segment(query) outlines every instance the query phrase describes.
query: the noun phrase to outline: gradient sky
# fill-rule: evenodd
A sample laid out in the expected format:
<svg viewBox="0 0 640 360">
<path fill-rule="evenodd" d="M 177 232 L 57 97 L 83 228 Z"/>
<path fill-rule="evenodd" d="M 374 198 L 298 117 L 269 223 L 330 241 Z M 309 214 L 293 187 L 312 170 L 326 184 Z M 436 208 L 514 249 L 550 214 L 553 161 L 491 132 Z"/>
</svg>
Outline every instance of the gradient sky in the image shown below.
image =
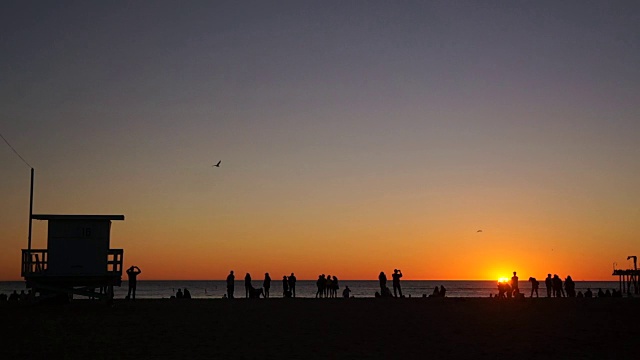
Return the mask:
<svg viewBox="0 0 640 360">
<path fill-rule="evenodd" d="M 640 253 L 640 5 L 639 1 L 275 1 L 134 1 L 1 1 L 0 6 L 0 131 L 36 170 L 34 213 L 125 214 L 126 221 L 113 223 L 111 248 L 125 248 L 125 264 L 142 267 L 141 279 L 223 279 L 230 269 L 259 278 L 267 271 L 277 278 L 294 270 L 300 279 L 312 279 L 322 272 L 348 279 L 374 279 L 381 270 L 403 269 L 406 279 L 496 279 L 517 270 L 521 278 L 545 276 L 549 272 L 582 280 L 611 280 L 612 263 L 627 268 L 626 256 Z M 20 250 L 27 247 L 29 169 L 4 143 L 0 143 L 0 280 L 20 280 Z M 34 222 L 34 248 L 46 247 L 46 222 Z M 222 159 L 221 168 L 210 166 Z"/>
</svg>

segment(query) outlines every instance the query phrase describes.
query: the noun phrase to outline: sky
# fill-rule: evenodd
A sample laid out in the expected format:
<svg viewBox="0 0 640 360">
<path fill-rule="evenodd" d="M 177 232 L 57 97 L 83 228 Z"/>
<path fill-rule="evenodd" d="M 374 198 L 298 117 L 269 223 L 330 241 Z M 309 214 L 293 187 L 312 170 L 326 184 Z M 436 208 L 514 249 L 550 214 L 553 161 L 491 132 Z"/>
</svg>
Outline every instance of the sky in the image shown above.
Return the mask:
<svg viewBox="0 0 640 360">
<path fill-rule="evenodd" d="M 113 222 L 111 248 L 124 248 L 125 267 L 139 265 L 142 279 L 224 279 L 230 270 L 258 278 L 265 272 L 278 276 L 295 272 L 299 279 L 313 279 L 323 272 L 345 279 L 376 279 L 380 271 L 403 270 L 404 279 L 497 279 L 518 271 L 520 278 L 571 275 L 574 280 L 613 280 L 612 267 L 629 268 L 627 256 L 640 254 L 640 2 L 634 1 L 187 1 L 7 1 L 0 2 L 0 132 L 35 170 L 34 214 L 125 214 L 125 221 Z M 4 142 L 0 144 L 0 280 L 20 280 L 21 249 L 28 247 L 29 168 Z M 33 248 L 46 248 L 46 222 L 34 221 Z"/>
</svg>

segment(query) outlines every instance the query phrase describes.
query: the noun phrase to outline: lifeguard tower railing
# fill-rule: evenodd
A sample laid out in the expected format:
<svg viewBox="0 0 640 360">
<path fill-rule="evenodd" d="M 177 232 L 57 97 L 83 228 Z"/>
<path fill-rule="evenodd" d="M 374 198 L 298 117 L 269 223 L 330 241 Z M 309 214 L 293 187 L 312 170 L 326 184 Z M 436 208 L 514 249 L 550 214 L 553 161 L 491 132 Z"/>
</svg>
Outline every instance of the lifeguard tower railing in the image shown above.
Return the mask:
<svg viewBox="0 0 640 360">
<path fill-rule="evenodd" d="M 23 249 L 22 254 L 21 277 L 34 276 L 47 276 L 48 253 L 48 249 L 30 249 L 32 250 Z M 105 275 L 121 278 L 123 270 L 123 259 L 124 249 L 109 249 L 108 252 L 107 267 Z"/>
</svg>

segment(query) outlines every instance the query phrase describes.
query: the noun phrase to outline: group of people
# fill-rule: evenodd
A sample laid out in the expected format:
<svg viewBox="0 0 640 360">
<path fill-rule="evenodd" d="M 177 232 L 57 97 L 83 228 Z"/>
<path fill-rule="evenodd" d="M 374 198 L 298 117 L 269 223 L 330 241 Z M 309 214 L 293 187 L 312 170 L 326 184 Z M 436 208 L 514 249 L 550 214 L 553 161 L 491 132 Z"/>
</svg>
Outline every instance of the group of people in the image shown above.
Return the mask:
<svg viewBox="0 0 640 360">
<path fill-rule="evenodd" d="M 337 298 L 337 292 L 339 288 L 339 279 L 335 276 L 327 275 L 325 278 L 325 274 L 320 274 L 316 282 L 317 290 L 315 298 Z"/>
<path fill-rule="evenodd" d="M 175 294 L 174 296 L 171 296 L 171 299 L 191 299 L 191 295 L 189 290 L 186 288 L 183 289 L 185 290 L 181 290 L 180 287 Z"/>
<path fill-rule="evenodd" d="M 380 288 L 381 289 L 380 293 L 376 292 L 374 297 L 404 297 L 402 291 L 400 283 L 400 279 L 403 276 L 401 271 L 395 268 L 392 276 L 393 296 L 389 289 L 386 285 L 387 281 L 387 277 L 384 272 L 380 272 L 379 276 L 379 280 Z"/>
<path fill-rule="evenodd" d="M 576 292 L 575 283 L 569 274 L 564 281 L 556 274 L 553 275 L 549 274 L 544 282 L 546 289 L 547 297 L 567 297 L 590 298 L 594 297 L 593 293 L 591 289 L 587 289 L 584 294 L 580 291 Z M 504 281 L 498 281 L 498 293 L 497 298 L 524 297 L 524 294 L 520 293 L 519 286 L 519 279 L 515 270 L 510 282 Z M 534 296 L 539 297 L 539 288 L 540 282 L 534 277 L 530 277 L 528 281 L 531 283 L 531 292 L 530 297 Z M 603 292 L 600 288 L 598 292 L 598 297 L 622 297 L 621 292 L 616 290 Z"/>
<path fill-rule="evenodd" d="M 265 275 L 263 282 L 262 287 L 258 288 L 253 287 L 250 273 L 246 273 L 244 280 L 245 290 L 245 298 L 257 298 L 261 296 L 269 299 L 272 280 L 268 272 Z M 283 293 L 283 297 L 296 297 L 296 285 L 297 279 L 293 271 L 290 276 L 283 276 L 282 281 Z M 235 283 L 235 277 L 234 272 L 232 269 L 226 279 L 227 294 L 224 297 L 230 299 L 234 298 Z"/>
</svg>

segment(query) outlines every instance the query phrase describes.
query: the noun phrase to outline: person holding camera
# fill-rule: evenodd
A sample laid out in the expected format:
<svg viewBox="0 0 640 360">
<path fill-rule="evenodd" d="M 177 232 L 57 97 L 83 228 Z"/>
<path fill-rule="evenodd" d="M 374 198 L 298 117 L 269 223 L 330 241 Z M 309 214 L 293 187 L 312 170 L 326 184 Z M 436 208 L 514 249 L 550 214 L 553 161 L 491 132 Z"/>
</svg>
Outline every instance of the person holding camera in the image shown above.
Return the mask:
<svg viewBox="0 0 640 360">
<path fill-rule="evenodd" d="M 400 297 L 402 297 L 402 292 L 400 284 L 400 278 L 403 276 L 400 270 L 396 269 L 394 269 L 394 273 L 392 275 L 394 297 L 398 297 L 398 292 Z"/>
<path fill-rule="evenodd" d="M 126 271 L 128 278 L 128 293 L 127 298 L 131 300 L 135 300 L 135 296 L 137 281 L 137 277 L 141 272 L 140 268 L 136 266 L 132 266 Z"/>
</svg>

